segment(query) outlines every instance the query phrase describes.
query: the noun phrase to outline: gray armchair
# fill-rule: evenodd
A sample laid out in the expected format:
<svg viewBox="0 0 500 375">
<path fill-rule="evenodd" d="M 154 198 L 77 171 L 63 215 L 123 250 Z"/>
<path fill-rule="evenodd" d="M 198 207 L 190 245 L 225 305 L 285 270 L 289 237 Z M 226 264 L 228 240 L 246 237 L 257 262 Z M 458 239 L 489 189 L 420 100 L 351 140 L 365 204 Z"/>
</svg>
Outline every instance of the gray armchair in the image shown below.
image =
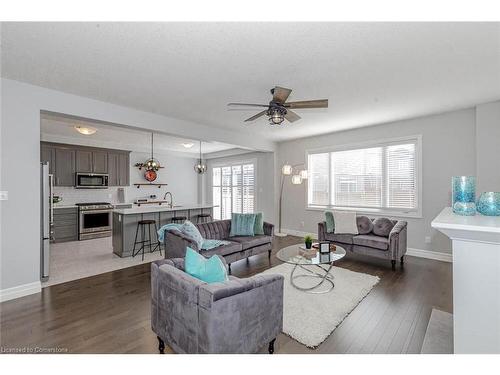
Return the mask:
<svg viewBox="0 0 500 375">
<path fill-rule="evenodd" d="M 269 343 L 269 352 L 273 354 L 275 338 L 282 331 L 283 317 L 283 275 L 257 275 L 249 278 L 241 279 L 231 276 L 228 282 L 208 284 L 195 278 L 184 272 L 184 258 L 157 260 L 151 264 L 151 280 L 152 300 L 151 319 L 152 329 L 159 339 L 159 352 L 163 353 L 166 342 L 176 353 L 255 353 Z"/>
</svg>

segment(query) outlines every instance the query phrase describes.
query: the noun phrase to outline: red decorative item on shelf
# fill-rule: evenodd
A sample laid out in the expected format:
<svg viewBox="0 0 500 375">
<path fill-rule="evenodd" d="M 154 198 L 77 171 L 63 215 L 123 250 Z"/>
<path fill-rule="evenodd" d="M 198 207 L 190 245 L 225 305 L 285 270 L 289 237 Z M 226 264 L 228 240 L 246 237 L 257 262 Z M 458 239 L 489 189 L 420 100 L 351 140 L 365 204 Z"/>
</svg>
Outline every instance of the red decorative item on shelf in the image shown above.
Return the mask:
<svg viewBox="0 0 500 375">
<path fill-rule="evenodd" d="M 144 175 L 145 179 L 149 182 L 151 182 L 155 181 L 157 177 L 157 173 L 153 170 L 147 170 Z"/>
</svg>

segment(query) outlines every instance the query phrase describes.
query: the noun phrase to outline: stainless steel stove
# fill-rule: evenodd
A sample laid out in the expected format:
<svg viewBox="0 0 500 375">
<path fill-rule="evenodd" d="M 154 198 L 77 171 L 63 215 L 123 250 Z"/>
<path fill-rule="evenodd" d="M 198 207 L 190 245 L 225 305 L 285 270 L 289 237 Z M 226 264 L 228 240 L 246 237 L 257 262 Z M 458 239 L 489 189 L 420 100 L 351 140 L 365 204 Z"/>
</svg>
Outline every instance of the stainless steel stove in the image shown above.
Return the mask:
<svg viewBox="0 0 500 375">
<path fill-rule="evenodd" d="M 112 224 L 112 215 L 113 205 L 107 202 L 90 202 L 88 203 L 77 203 L 79 210 L 79 240 L 83 240 L 106 237 L 111 236 Z"/>
</svg>

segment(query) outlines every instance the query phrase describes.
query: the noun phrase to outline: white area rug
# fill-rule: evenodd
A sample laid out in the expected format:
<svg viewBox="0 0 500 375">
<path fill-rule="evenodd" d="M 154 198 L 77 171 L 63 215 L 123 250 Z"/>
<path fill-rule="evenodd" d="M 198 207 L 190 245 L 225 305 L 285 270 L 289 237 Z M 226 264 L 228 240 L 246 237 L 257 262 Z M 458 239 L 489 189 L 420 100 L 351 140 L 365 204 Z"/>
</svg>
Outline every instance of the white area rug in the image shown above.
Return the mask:
<svg viewBox="0 0 500 375">
<path fill-rule="evenodd" d="M 283 332 L 294 339 L 310 348 L 314 348 L 320 345 L 372 289 L 380 281 L 379 277 L 335 267 L 331 271 L 334 277 L 335 288 L 326 294 L 313 294 L 301 291 L 291 285 L 290 280 L 293 265 L 285 263 L 262 272 L 266 274 L 280 274 L 285 277 L 284 286 L 284 307 Z M 305 287 L 314 285 L 320 279 L 300 278 L 296 284 Z M 298 269 L 295 274 L 309 274 L 304 270 Z M 330 283 L 325 283 L 321 286 L 327 288 Z M 308 266 L 313 270 L 318 266 Z"/>
</svg>

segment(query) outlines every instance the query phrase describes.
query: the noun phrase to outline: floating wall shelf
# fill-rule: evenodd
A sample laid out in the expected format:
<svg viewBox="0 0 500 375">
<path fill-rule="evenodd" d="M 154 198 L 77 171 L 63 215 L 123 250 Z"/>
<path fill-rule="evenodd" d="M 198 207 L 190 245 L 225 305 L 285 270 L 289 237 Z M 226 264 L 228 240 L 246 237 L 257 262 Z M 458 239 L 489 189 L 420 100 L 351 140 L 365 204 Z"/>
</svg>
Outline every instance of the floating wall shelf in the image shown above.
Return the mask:
<svg viewBox="0 0 500 375">
<path fill-rule="evenodd" d="M 134 166 L 140 170 L 143 170 L 141 169 L 145 167 L 144 166 L 143 163 L 139 163 Z M 161 167 L 157 167 L 158 169 L 162 169 L 166 167 L 159 166 Z"/>
<path fill-rule="evenodd" d="M 134 183 L 133 185 L 137 187 L 138 189 L 142 186 L 154 186 L 160 188 L 163 186 L 167 186 L 169 184 L 163 183 Z"/>
</svg>

